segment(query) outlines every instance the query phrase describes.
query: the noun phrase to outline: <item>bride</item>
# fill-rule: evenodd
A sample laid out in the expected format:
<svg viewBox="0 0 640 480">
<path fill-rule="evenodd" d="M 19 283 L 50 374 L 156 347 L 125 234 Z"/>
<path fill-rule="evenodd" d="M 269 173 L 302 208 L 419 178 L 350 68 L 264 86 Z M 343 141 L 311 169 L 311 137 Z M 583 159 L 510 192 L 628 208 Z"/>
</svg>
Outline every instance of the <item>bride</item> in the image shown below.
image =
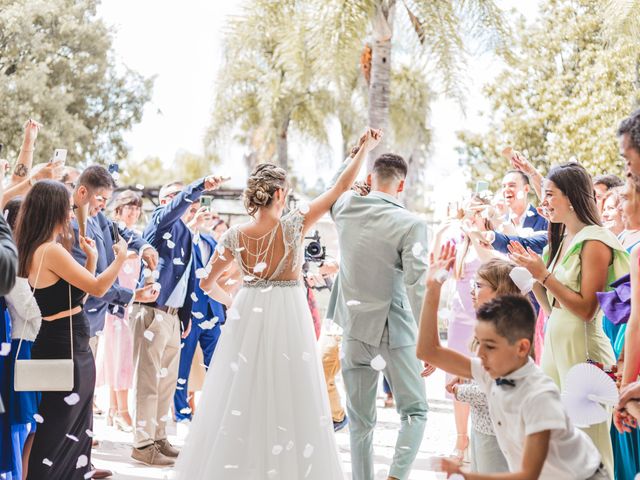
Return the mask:
<svg viewBox="0 0 640 480">
<path fill-rule="evenodd" d="M 176 467 L 178 480 L 222 479 L 228 480 L 295 479 L 340 480 L 344 478 L 335 441 L 325 381 L 316 348 L 312 321 L 301 279 L 304 234 L 328 211 L 341 194 L 350 189 L 367 155 L 380 141 L 381 131 L 369 129 L 361 138 L 359 150 L 330 189 L 311 202 L 308 206 L 282 216 L 289 190 L 286 171 L 271 164 L 259 164 L 249 177 L 244 195 L 246 208 L 253 221 L 229 229 L 221 239 L 201 284 L 204 291 L 229 307 L 226 323 L 206 377 L 198 409 Z M 233 302 L 216 282 L 235 259 L 244 274 L 244 284 Z"/>
</svg>

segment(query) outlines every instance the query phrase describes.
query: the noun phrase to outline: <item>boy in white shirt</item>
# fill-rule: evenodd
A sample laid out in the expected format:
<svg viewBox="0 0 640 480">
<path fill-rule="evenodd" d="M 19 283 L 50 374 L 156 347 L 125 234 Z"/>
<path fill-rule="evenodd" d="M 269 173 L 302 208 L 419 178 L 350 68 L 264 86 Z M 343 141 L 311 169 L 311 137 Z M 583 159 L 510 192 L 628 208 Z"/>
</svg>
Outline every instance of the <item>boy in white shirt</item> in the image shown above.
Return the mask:
<svg viewBox="0 0 640 480">
<path fill-rule="evenodd" d="M 529 358 L 536 320 L 533 308 L 526 297 L 509 295 L 496 298 L 478 308 L 475 335 L 479 343 L 478 357 L 472 359 L 440 345 L 437 324 L 437 313 L 444 272 L 450 269 L 455 259 L 455 248 L 450 243 L 443 247 L 437 261 L 432 256 L 427 281 L 427 290 L 422 309 L 417 350 L 418 358 L 457 376 L 475 379 L 487 397 L 490 414 L 499 445 L 508 461 L 510 473 L 482 474 L 462 472 L 458 464 L 448 460 L 442 460 L 442 469 L 450 475 L 454 473 L 460 474 L 467 480 L 499 479 L 514 480 L 544 479 L 549 480 L 605 480 L 610 478 L 602 465 L 599 452 L 586 434 L 573 426 L 564 410 L 557 387 Z"/>
</svg>

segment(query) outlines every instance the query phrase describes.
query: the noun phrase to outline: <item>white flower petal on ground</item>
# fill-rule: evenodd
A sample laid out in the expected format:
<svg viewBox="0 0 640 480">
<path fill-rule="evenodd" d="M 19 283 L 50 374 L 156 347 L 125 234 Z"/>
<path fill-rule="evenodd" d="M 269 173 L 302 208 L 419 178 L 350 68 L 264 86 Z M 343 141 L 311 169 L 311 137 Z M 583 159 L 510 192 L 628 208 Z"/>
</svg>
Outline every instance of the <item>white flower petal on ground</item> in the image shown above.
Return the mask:
<svg viewBox="0 0 640 480">
<path fill-rule="evenodd" d="M 386 362 L 382 356 L 378 354 L 371 360 L 370 364 L 373 369 L 378 371 L 382 371 L 386 366 Z"/>
<path fill-rule="evenodd" d="M 88 457 L 85 455 L 80 455 L 77 460 L 76 465 L 76 469 L 78 469 L 84 467 L 88 465 Z"/>
<path fill-rule="evenodd" d="M 361 302 L 357 300 L 348 300 L 346 303 L 347 306 L 356 306 L 361 304 Z"/>
<path fill-rule="evenodd" d="M 254 266 L 253 271 L 255 273 L 260 273 L 264 271 L 267 267 L 267 264 L 264 262 L 260 262 Z"/>
<path fill-rule="evenodd" d="M 0 356 L 6 356 L 10 353 L 11 349 L 11 343 L 7 342 L 2 342 L 0 345 Z"/>
<path fill-rule="evenodd" d="M 154 335 L 154 333 L 149 330 L 145 330 L 143 336 L 149 341 L 153 341 Z"/>
<path fill-rule="evenodd" d="M 71 406 L 76 405 L 80 400 L 80 396 L 76 393 L 74 392 L 64 398 L 65 403 L 66 403 Z"/>
</svg>

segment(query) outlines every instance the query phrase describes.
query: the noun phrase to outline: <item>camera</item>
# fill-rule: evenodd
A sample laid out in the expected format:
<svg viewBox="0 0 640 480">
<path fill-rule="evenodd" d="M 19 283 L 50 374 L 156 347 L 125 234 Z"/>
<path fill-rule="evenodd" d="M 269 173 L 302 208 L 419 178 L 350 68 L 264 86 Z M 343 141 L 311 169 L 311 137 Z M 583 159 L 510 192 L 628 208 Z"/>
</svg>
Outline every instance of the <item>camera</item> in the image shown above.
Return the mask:
<svg viewBox="0 0 640 480">
<path fill-rule="evenodd" d="M 305 248 L 305 261 L 308 262 L 321 263 L 325 260 L 326 256 L 326 247 L 321 244 L 319 232 L 315 230 L 312 235 L 305 237 L 305 240 L 310 240 L 307 244 Z"/>
</svg>

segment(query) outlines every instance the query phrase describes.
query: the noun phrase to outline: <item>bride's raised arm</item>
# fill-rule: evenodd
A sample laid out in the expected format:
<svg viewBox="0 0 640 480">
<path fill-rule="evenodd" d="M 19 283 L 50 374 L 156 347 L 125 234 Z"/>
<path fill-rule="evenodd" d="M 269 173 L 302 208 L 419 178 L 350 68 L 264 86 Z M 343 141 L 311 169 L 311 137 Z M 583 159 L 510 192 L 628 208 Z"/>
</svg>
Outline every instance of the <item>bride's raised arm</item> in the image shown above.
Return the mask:
<svg viewBox="0 0 640 480">
<path fill-rule="evenodd" d="M 368 128 L 359 140 L 359 148 L 357 152 L 353 157 L 346 160 L 346 166 L 341 166 L 342 170 L 337 178 L 331 187 L 312 201 L 309 205 L 309 210 L 305 215 L 305 219 L 303 232 L 308 231 L 333 205 L 339 197 L 350 189 L 355 181 L 362 166 L 369 152 L 373 150 L 378 144 L 382 137 L 382 131 Z"/>
</svg>

